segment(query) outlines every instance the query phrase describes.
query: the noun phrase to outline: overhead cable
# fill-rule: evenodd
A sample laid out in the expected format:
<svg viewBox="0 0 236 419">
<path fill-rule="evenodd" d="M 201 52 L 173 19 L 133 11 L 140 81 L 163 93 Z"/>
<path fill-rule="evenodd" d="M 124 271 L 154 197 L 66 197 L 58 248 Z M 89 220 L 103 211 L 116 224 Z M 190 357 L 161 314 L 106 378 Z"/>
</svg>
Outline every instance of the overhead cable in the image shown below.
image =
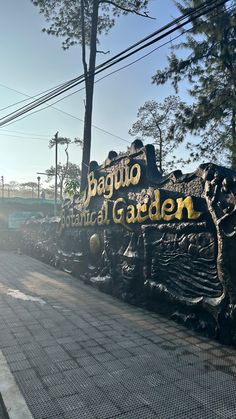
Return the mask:
<svg viewBox="0 0 236 419">
<path fill-rule="evenodd" d="M 139 41 L 133 44 L 124 50 L 97 66 L 96 69 L 101 68 L 117 58 L 133 49 L 149 39 L 161 33 L 174 25 L 179 23 L 183 20 L 189 17 L 195 13 L 205 9 L 205 8 L 210 6 L 212 4 L 217 0 L 211 0 L 208 4 L 202 5 L 197 8 L 178 17 L 173 20 L 147 36 L 143 38 Z M 45 97 L 57 91 L 61 88 L 67 87 L 71 84 L 75 83 L 84 77 L 84 73 L 79 76 L 68 81 L 60 84 L 50 89 L 41 92 L 41 94 L 48 93 Z M 4 108 L 0 109 L 1 111 L 25 101 L 25 100 L 17 102 Z M 36 94 L 28 98 L 35 98 L 40 95 L 40 94 Z M 20 93 L 17 89 L 11 89 L 19 93 Z M 7 87 L 1 83 L 0 86 Z M 6 115 L 9 116 L 15 112 Z M 38 100 L 37 98 L 36 101 L 33 101 L 32 104 Z M 1 121 L 4 118 L 0 118 Z M 25 108 L 23 107 L 18 110 Z M 27 106 L 29 105 L 24 105 Z"/>
<path fill-rule="evenodd" d="M 209 7 L 209 3 L 205 5 L 204 10 L 198 11 L 199 8 L 194 10 L 194 14 L 185 21 L 179 24 L 175 27 L 142 45 L 127 54 L 123 55 L 127 50 L 127 49 L 118 54 L 99 66 L 96 67 L 94 74 L 96 75 L 116 64 L 135 54 L 145 48 L 162 39 L 181 28 L 187 24 L 199 18 L 212 11 L 221 5 L 223 5 L 230 0 L 224 0 L 220 2 L 214 2 L 214 6 L 211 1 L 212 6 Z M 33 102 L 25 107 L 19 109 L 13 113 L 9 114 L 2 118 L 3 122 L 0 122 L 0 126 L 4 125 L 13 120 L 52 99 L 74 87 L 84 82 L 85 80 L 84 76 L 80 75 L 77 82 L 69 86 L 69 81 L 64 88 L 60 88 L 59 92 L 57 88 L 50 96 L 50 98 L 45 98 L 44 96 L 38 100 Z M 146 39 L 154 36 L 152 34 L 145 38 Z M 120 57 L 116 59 L 117 56 L 121 56 Z M 171 24 L 165 25 L 167 26 Z M 136 45 L 140 43 L 136 43 Z M 200 8 L 203 9 L 203 7 Z"/>
</svg>

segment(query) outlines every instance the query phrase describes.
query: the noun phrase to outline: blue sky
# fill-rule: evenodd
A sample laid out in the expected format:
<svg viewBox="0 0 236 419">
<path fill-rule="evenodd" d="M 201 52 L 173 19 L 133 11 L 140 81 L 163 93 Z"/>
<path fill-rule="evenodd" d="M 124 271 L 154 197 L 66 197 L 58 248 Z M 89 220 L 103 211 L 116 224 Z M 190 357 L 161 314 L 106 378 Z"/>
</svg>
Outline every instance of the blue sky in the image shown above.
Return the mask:
<svg viewBox="0 0 236 419">
<path fill-rule="evenodd" d="M 68 51 L 62 50 L 61 39 L 49 36 L 40 30 L 46 25 L 43 16 L 39 16 L 38 9 L 28 0 L 8 0 L 1 3 L 0 30 L 1 41 L 0 104 L 1 109 L 26 98 L 10 88 L 31 96 L 53 87 L 82 73 L 80 46 L 71 47 Z M 48 148 L 48 141 L 59 130 L 59 135 L 73 138 L 83 136 L 83 122 L 49 107 L 48 108 L 0 129 L 1 152 L 0 159 L 0 175 L 4 175 L 6 183 L 13 180 L 20 182 L 36 181 L 37 172 L 43 172 L 54 163 L 54 151 Z M 150 99 L 161 101 L 174 91 L 167 85 L 158 87 L 151 84 L 151 77 L 158 68 L 163 68 L 166 63 L 166 57 L 169 52 L 169 47 L 165 46 L 138 63 L 95 84 L 93 124 L 127 140 L 133 141 L 128 132 L 136 118 L 138 107 Z M 157 19 L 153 20 L 135 16 L 127 16 L 117 19 L 116 25 L 108 35 L 100 38 L 100 45 L 103 50 L 109 50 L 111 56 L 147 35 L 179 15 L 172 0 L 150 0 L 149 13 Z M 91 159 L 100 162 L 104 160 L 111 149 L 118 151 L 125 150 L 128 144 L 124 141 L 93 128 L 93 135 Z M 77 118 L 83 119 L 84 107 L 84 90 L 54 105 Z M 81 148 L 77 146 L 70 146 L 70 161 L 81 164 Z M 0 112 L 1 118 L 14 108 L 8 108 Z M 108 55 L 99 55 L 97 63 L 107 59 Z M 59 160 L 63 162 L 65 153 L 61 147 Z"/>
</svg>

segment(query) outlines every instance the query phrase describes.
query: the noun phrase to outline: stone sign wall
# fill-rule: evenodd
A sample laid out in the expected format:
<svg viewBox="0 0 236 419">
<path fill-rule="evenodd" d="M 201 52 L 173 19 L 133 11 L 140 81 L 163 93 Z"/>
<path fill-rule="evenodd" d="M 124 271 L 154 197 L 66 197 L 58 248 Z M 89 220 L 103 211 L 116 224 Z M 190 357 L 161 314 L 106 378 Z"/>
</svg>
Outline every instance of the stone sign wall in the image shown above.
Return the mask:
<svg viewBox="0 0 236 419">
<path fill-rule="evenodd" d="M 185 324 L 210 336 L 219 338 L 223 342 L 236 344 L 236 259 L 234 255 L 236 250 L 236 172 L 211 164 L 201 165 L 194 173 L 183 175 L 181 171 L 175 171 L 163 177 L 156 168 L 154 147 L 150 145 L 144 147 L 141 141 L 136 140 L 125 154 L 118 155 L 112 151 L 101 167 L 95 162 L 91 162 L 87 188 L 84 194 L 69 201 L 64 205 L 60 219 L 52 221 L 29 222 L 24 229 L 24 250 L 81 278 L 86 282 L 129 302 L 160 311 Z"/>
</svg>

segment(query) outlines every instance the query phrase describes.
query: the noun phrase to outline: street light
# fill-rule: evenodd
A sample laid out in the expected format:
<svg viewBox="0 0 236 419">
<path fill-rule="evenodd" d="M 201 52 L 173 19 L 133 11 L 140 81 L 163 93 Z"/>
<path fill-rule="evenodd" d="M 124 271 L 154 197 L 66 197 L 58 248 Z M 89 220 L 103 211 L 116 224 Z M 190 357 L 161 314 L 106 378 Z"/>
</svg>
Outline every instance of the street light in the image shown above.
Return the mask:
<svg viewBox="0 0 236 419">
<path fill-rule="evenodd" d="M 40 176 L 37 177 L 38 185 L 38 200 L 40 197 L 40 180 L 41 180 Z"/>
</svg>

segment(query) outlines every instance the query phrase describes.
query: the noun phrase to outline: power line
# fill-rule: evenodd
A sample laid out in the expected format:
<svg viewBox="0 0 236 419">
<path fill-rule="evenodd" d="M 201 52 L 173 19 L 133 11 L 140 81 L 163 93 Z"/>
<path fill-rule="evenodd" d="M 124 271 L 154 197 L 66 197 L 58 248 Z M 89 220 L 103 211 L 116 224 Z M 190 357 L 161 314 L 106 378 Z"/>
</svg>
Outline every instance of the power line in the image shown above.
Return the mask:
<svg viewBox="0 0 236 419">
<path fill-rule="evenodd" d="M 45 97 L 39 99 L 38 101 L 35 101 L 31 104 L 26 107 L 20 108 L 19 110 L 7 115 L 5 118 L 5 120 L 1 125 L 2 125 L 35 108 L 49 100 L 48 94 L 46 99 Z M 171 33 L 186 24 L 193 20 L 194 19 L 191 19 L 168 32 L 168 33 L 160 36 L 151 41 L 128 54 L 112 63 L 108 65 L 104 68 L 94 72 L 97 74 L 115 64 L 121 61 L 131 55 L 132 55 L 141 49 L 145 48 L 160 39 L 161 39 L 166 36 L 171 32 Z M 67 83 L 67 87 L 62 89 L 64 90 L 59 92 L 58 89 L 54 91 L 53 95 L 50 96 L 50 100 L 51 99 L 55 97 L 73 87 L 78 84 L 79 84 L 84 81 L 84 77 L 83 76 L 83 80 L 81 80 L 74 85 L 72 86 L 68 86 L 69 82 Z M 195 15 L 194 20 L 195 19 L 202 15 L 202 13 L 199 15 Z M 107 61 L 106 63 L 111 61 L 115 58 L 113 56 L 113 58 Z M 124 52 L 120 53 L 115 56 L 116 57 L 124 53 Z M 229 0 L 226 0 L 222 3 L 227 3 L 225 2 Z M 15 114 L 12 118 L 10 116 L 12 115 Z M 207 12 L 209 12 L 209 8 L 208 7 Z M 149 35 L 153 37 L 153 34 Z M 216 6 L 215 4 L 214 9 Z M 148 37 L 144 38 L 147 39 Z M 138 43 L 134 44 L 137 45 Z M 81 78 L 82 76 L 78 77 Z M 219 5 L 218 3 L 217 6 Z"/>
<path fill-rule="evenodd" d="M 160 33 L 174 25 L 179 23 L 185 18 L 190 16 L 196 12 L 206 8 L 207 7 L 213 2 L 216 0 L 212 0 L 207 4 L 209 5 L 202 5 L 197 8 L 196 9 L 186 13 L 173 20 L 159 29 L 132 45 L 127 48 L 106 61 L 95 68 L 97 69 L 105 65 L 106 65 L 115 59 L 116 59 L 125 53 L 129 51 L 154 36 L 155 36 Z M 58 85 L 53 88 L 46 90 L 42 92 L 41 93 L 41 95 L 48 92 L 52 92 L 56 89 L 60 87 L 68 85 L 69 83 L 73 83 L 77 81 L 82 77 L 85 75 L 83 74 L 79 76 L 64 83 L 62 83 Z M 17 104 L 24 102 L 26 100 L 24 100 L 15 103 L 4 108 L 0 109 L 0 111 L 16 105 Z M 39 96 L 40 94 L 35 94 L 37 95 L 31 96 L 25 95 L 31 98 L 33 98 Z M 16 93 L 21 93 L 21 92 L 15 89 L 11 88 L 10 89 L 12 90 L 18 92 Z M 5 87 L 7 87 L 5 85 L 1 84 L 0 85 L 0 86 Z M 12 114 L 7 115 L 8 116 Z"/>
<path fill-rule="evenodd" d="M 40 109 L 30 113 L 30 114 L 18 119 L 17 120 L 6 124 L 6 126 L 12 125 L 11 124 L 22 120 L 30 116 L 49 108 L 50 107 L 79 121 L 83 122 L 83 119 L 76 116 L 57 107 L 53 106 L 54 104 L 58 103 L 67 98 L 85 89 L 85 87 L 83 87 L 79 89 L 50 104 Z M 190 30 L 187 30 L 173 38 L 172 39 L 171 41 L 168 41 L 155 48 L 146 54 L 131 62 L 107 74 L 99 79 L 94 82 L 97 83 L 110 76 L 138 62 L 162 47 L 170 43 L 174 40 L 178 38 L 189 31 Z M 105 132 L 122 140 L 130 143 L 130 142 L 101 128 L 93 124 L 92 125 L 93 127 L 104 132 Z"/>
<path fill-rule="evenodd" d="M 48 142 L 51 137 L 50 135 L 47 136 L 48 138 L 37 137 L 37 134 L 30 134 L 33 136 L 28 137 L 17 135 L 6 134 L 2 132 L 0 132 L 0 136 L 16 138 L 19 138 L 27 140 L 37 140 L 46 141 Z M 130 144 L 132 142 L 127 140 L 126 140 L 123 138 L 106 130 L 99 127 L 95 125 L 92 126 L 97 129 L 99 129 L 98 130 L 114 137 L 125 142 Z M 78 119 L 77 117 L 73 115 L 63 111 L 63 113 L 65 113 L 74 118 Z M 26 133 L 21 133 L 27 135 L 29 135 Z"/>
<path fill-rule="evenodd" d="M 53 104 L 49 104 L 49 105 L 37 111 L 31 113 L 31 114 L 17 120 L 16 122 L 21 120 L 28 116 L 33 115 L 33 114 L 41 111 L 49 107 L 56 110 L 81 122 L 84 122 L 83 119 L 76 116 L 70 113 L 58 108 L 53 106 Z M 92 124 L 92 127 L 113 137 L 121 140 L 125 142 L 130 144 L 132 142 L 122 138 L 122 137 L 108 131 L 94 124 Z M 43 134 L 45 135 L 40 135 L 36 133 L 26 133 L 18 131 L 15 131 L 5 130 L 3 131 L 19 133 L 24 135 L 41 136 L 45 137 L 45 136 L 49 138 L 52 135 L 48 134 L 50 135 Z M 15 122 L 13 120 L 13 122 L 6 124 L 6 126 L 10 125 Z M 21 93 L 23 95 L 25 95 L 26 94 L 22 92 L 18 92 Z M 79 90 L 83 90 L 85 88 L 83 88 Z M 8 88 L 7 86 L 4 87 Z M 2 130 L 1 126 L 0 129 Z M 56 103 L 60 101 L 55 102 Z"/>
<path fill-rule="evenodd" d="M 102 128 L 94 124 L 92 124 L 92 127 L 100 131 L 110 135 L 114 137 L 130 144 L 131 142 L 113 133 L 109 132 L 109 131 Z M 65 114 L 77 120 L 84 122 L 83 119 L 76 116 L 70 113 L 60 109 L 53 106 L 52 107 L 52 108 Z M 50 105 L 46 106 L 49 107 Z M 45 109 L 44 107 L 43 109 Z"/>
<path fill-rule="evenodd" d="M 189 28 L 191 29 L 184 30 L 179 34 L 164 43 L 153 49 L 147 53 L 127 64 L 109 73 L 94 82 L 96 83 L 120 71 L 129 67 L 145 58 L 161 48 L 169 44 L 172 44 L 172 42 L 185 34 L 191 31 L 193 29 Z M 72 94 L 67 95 L 60 100 L 62 100 L 82 90 L 83 89 L 80 89 L 76 91 L 71 93 Z M 227 11 L 234 8 L 234 6 L 231 6 L 226 9 Z M 214 43 L 214 46 L 219 45 L 221 41 Z M 203 22 L 200 23 L 195 26 L 200 26 Z M 208 19 L 207 18 L 204 22 L 204 23 L 208 21 Z M 85 87 L 82 88 L 85 89 Z M 59 108 L 54 108 L 57 109 Z"/>
<path fill-rule="evenodd" d="M 162 44 L 143 55 L 137 59 L 109 73 L 95 81 L 95 83 L 97 83 L 110 76 L 124 69 L 129 67 L 145 58 L 161 48 L 169 44 L 172 44 L 172 42 L 185 34 L 191 31 L 191 28 L 183 31 L 179 34 Z M 53 103 L 48 105 L 40 110 L 31 113 L 30 115 L 32 115 L 35 113 L 39 112 L 48 108 L 49 107 L 51 107 L 56 110 L 60 112 L 64 113 L 73 118 L 83 121 L 83 119 L 77 117 L 67 112 L 66 112 L 59 108 L 52 106 L 55 104 L 85 89 L 85 87 L 83 87 L 73 92 L 54 102 Z M 232 6 L 228 8 L 227 7 L 227 11 L 233 8 L 233 6 Z M 215 42 L 214 46 L 220 44 L 220 41 L 216 43 Z M 197 25 L 195 26 L 199 26 L 203 23 L 202 22 Z M 94 125 L 91 125 L 94 127 L 100 129 Z M 209 19 L 207 19 L 203 22 L 205 22 Z M 19 119 L 20 120 L 25 118 L 26 117 Z M 9 125 L 11 124 L 6 124 Z"/>
<path fill-rule="evenodd" d="M 11 132 L 19 134 L 34 136 L 43 137 L 47 137 L 47 138 L 51 137 L 51 134 L 44 134 L 32 133 L 19 131 L 11 130 L 2 129 L 2 127 L 0 132 L 2 133 L 7 132 Z"/>
<path fill-rule="evenodd" d="M 179 24 L 175 27 L 169 30 L 163 34 L 155 38 L 125 55 L 123 55 L 125 51 L 132 49 L 133 46 L 130 47 L 98 66 L 95 70 L 94 74 L 96 75 L 110 67 L 127 58 L 138 52 L 143 49 L 162 39 L 191 22 L 220 6 L 228 2 L 230 0 L 226 0 L 216 3 L 210 7 L 209 6 L 212 2 L 206 5 L 201 7 L 202 11 L 198 12 L 200 8 L 192 10 L 193 17 L 188 18 L 185 22 Z M 49 95 L 44 96 L 38 100 L 33 102 L 25 107 L 21 108 L 14 112 L 5 116 L 5 117 L 0 119 L 6 119 L 0 125 L 3 125 L 13 120 L 37 107 L 72 88 L 81 83 L 84 82 L 84 77 L 82 75 L 78 77 L 76 82 L 72 81 L 67 82 L 64 87 L 59 89 L 55 89 L 52 93 L 49 99 Z M 173 26 L 173 21 L 166 25 L 167 27 Z M 160 33 L 164 29 L 160 29 L 154 33 Z M 154 36 L 152 34 L 145 38 L 145 40 Z M 184 16 L 180 16 L 179 20 L 183 20 Z M 143 42 L 143 40 L 137 43 L 133 45 L 137 45 Z M 189 16 L 189 14 L 184 17 Z M 116 59 L 119 55 L 120 57 Z"/>
<path fill-rule="evenodd" d="M 17 92 L 15 93 L 23 94 L 23 95 L 28 97 L 28 99 L 24 99 L 19 101 L 0 109 L 0 112 L 9 108 L 17 105 L 18 104 L 22 103 L 31 99 L 36 98 L 41 95 L 49 92 L 64 85 L 66 83 L 64 82 L 62 83 L 61 83 L 52 88 L 46 90 L 37 94 L 31 96 L 25 93 L 24 94 L 20 91 L 11 87 L 9 87 L 4 84 L 0 83 L 0 86 L 12 91 Z"/>
<path fill-rule="evenodd" d="M 17 135 L 13 135 L 2 133 L 0 133 L 1 136 L 15 138 L 19 138 L 27 140 L 36 140 L 47 141 L 48 143 L 48 139 L 39 137 L 26 137 Z"/>
<path fill-rule="evenodd" d="M 183 31 L 175 37 L 171 39 L 150 51 L 146 54 L 131 62 L 123 66 L 118 69 L 111 72 L 97 80 L 94 82 L 96 83 L 111 75 L 121 71 L 121 70 L 130 66 L 141 60 L 151 54 L 165 45 L 166 45 L 173 42 L 172 41 L 178 38 L 188 32 L 191 31 L 191 27 L 190 29 Z M 30 115 L 23 116 L 22 118 L 17 119 L 17 121 L 24 119 L 29 116 L 46 109 L 50 107 L 59 111 L 60 112 L 64 113 L 73 118 L 78 120 L 83 121 L 82 119 L 75 116 L 71 114 L 53 106 L 55 104 L 77 93 L 82 90 L 84 90 L 84 87 L 80 89 L 65 96 L 54 102 L 53 103 L 46 106 L 45 107 L 30 113 Z M 125 139 L 100 128 L 95 125 L 92 126 L 108 134 L 120 139 L 125 142 L 130 143 L 130 141 L 126 140 Z M 11 125 L 15 121 L 9 123 L 5 126 Z M 231 7 L 226 10 L 228 10 L 232 7 L 231 5 Z M 199 26 L 202 22 L 198 24 Z M 205 23 L 207 20 L 206 18 Z M 217 6 L 219 5 L 218 3 Z"/>
</svg>

